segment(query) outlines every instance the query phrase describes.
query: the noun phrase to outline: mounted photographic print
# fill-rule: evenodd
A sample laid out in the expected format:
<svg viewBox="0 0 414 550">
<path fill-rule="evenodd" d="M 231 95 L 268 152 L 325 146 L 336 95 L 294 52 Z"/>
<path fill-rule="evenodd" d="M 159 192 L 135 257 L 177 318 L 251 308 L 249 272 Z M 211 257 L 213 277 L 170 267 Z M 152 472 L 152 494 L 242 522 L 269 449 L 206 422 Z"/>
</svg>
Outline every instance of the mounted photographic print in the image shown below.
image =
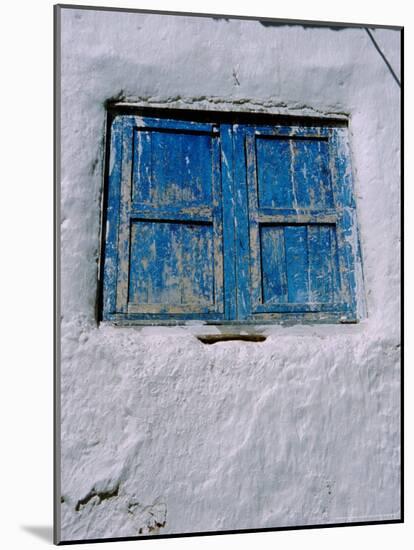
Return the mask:
<svg viewBox="0 0 414 550">
<path fill-rule="evenodd" d="M 401 453 L 400 246 L 401 176 L 401 27 L 286 20 L 59 5 L 55 7 L 56 237 L 56 364 L 55 543 L 98 541 L 402 521 Z"/>
</svg>

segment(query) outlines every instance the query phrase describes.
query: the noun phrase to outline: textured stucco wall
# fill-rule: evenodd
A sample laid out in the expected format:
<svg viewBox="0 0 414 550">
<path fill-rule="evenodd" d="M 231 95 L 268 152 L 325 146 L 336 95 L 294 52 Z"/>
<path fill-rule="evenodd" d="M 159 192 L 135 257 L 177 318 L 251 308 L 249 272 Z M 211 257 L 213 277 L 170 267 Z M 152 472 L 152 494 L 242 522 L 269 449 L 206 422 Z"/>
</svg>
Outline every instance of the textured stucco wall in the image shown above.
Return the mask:
<svg viewBox="0 0 414 550">
<path fill-rule="evenodd" d="M 399 187 L 399 87 L 364 29 L 336 29 L 280 25 L 264 26 L 261 22 L 63 9 L 61 13 L 62 36 L 61 165 L 61 540 L 373 520 L 399 518 Z M 208 346 L 199 342 L 193 334 L 218 331 L 213 327 L 118 328 L 95 322 L 106 99 L 117 97 L 142 105 L 258 111 L 311 115 L 344 114 L 350 116 L 350 136 L 364 270 L 367 317 L 357 325 L 269 326 L 259 329 L 269 336 L 264 343 L 228 342 Z M 371 31 L 395 72 L 399 73 L 399 31 L 379 29 Z"/>
</svg>

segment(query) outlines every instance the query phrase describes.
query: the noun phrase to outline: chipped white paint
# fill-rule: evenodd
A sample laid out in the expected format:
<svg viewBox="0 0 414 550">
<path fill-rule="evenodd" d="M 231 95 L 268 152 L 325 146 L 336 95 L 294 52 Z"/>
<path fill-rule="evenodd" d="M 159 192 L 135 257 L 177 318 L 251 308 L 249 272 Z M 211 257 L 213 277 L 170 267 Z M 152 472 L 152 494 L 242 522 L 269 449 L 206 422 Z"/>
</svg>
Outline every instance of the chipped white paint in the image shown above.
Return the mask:
<svg viewBox="0 0 414 550">
<path fill-rule="evenodd" d="M 262 26 L 260 22 L 146 15 L 63 9 L 62 14 L 62 294 L 62 506 L 62 540 L 277 526 L 399 518 L 399 89 L 364 29 L 335 30 L 294 26 Z M 189 322 L 183 327 L 119 328 L 96 324 L 95 316 L 106 99 L 116 98 L 143 105 L 255 111 L 302 115 L 350 117 L 351 144 L 364 268 L 368 316 L 360 325 L 274 326 L 261 327 L 268 337 L 264 343 L 230 342 L 204 346 L 192 334 L 218 333 L 221 329 Z M 378 29 L 372 32 L 395 71 L 399 72 L 398 32 Z M 230 326 L 224 330 L 233 333 L 241 329 Z"/>
</svg>

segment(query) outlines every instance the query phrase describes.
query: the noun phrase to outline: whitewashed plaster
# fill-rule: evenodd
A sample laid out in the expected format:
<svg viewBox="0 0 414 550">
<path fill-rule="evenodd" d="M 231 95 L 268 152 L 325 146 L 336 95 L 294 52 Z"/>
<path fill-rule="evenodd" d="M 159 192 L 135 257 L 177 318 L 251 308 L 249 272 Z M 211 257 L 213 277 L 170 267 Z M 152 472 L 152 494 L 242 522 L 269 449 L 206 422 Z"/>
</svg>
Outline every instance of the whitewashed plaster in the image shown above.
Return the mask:
<svg viewBox="0 0 414 550">
<path fill-rule="evenodd" d="M 61 441 L 61 540 L 259 528 L 400 518 L 399 437 L 400 416 L 399 353 L 400 308 L 399 229 L 400 196 L 399 151 L 400 89 L 364 28 L 335 29 L 294 25 L 265 25 L 254 21 L 69 9 L 61 9 Z M 122 328 L 95 322 L 100 238 L 100 210 L 104 165 L 105 101 L 114 98 L 139 105 L 257 111 L 318 116 L 348 116 L 365 283 L 359 299 L 366 302 L 367 316 L 356 325 L 269 326 L 253 329 L 268 336 L 264 343 L 234 341 L 205 346 L 193 336 L 225 329 L 203 326 Z M 378 29 L 371 31 L 395 72 L 399 74 L 399 31 Z"/>
</svg>

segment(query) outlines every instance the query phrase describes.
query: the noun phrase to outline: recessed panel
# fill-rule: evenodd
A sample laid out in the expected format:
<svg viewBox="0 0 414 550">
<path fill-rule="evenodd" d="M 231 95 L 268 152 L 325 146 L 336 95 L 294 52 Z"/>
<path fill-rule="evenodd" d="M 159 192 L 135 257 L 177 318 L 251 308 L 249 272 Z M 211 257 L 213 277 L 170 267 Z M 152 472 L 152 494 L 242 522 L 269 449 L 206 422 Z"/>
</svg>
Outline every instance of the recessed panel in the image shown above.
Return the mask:
<svg viewBox="0 0 414 550">
<path fill-rule="evenodd" d="M 320 209 L 333 207 L 332 187 L 329 166 L 329 160 L 328 141 L 324 139 L 268 136 L 256 136 L 256 153 L 259 208 L 287 208 Z"/>
<path fill-rule="evenodd" d="M 134 133 L 133 178 L 133 201 L 135 205 L 168 206 L 191 206 L 210 205 L 212 194 L 212 136 L 208 134 L 193 132 L 136 129 Z"/>
<path fill-rule="evenodd" d="M 197 306 L 208 306 L 214 303 L 214 267 L 213 244 L 213 226 L 209 224 L 196 224 L 176 222 L 134 221 L 131 227 L 131 251 L 129 281 L 129 304 L 164 304 L 167 313 L 169 306 L 178 306 L 187 305 L 191 311 Z"/>
<path fill-rule="evenodd" d="M 340 285 L 339 278 L 335 225 L 325 224 L 293 225 L 262 225 L 260 229 L 262 280 L 262 300 L 264 304 L 269 303 L 281 304 L 296 303 L 310 304 L 315 303 L 334 303 Z"/>
</svg>

